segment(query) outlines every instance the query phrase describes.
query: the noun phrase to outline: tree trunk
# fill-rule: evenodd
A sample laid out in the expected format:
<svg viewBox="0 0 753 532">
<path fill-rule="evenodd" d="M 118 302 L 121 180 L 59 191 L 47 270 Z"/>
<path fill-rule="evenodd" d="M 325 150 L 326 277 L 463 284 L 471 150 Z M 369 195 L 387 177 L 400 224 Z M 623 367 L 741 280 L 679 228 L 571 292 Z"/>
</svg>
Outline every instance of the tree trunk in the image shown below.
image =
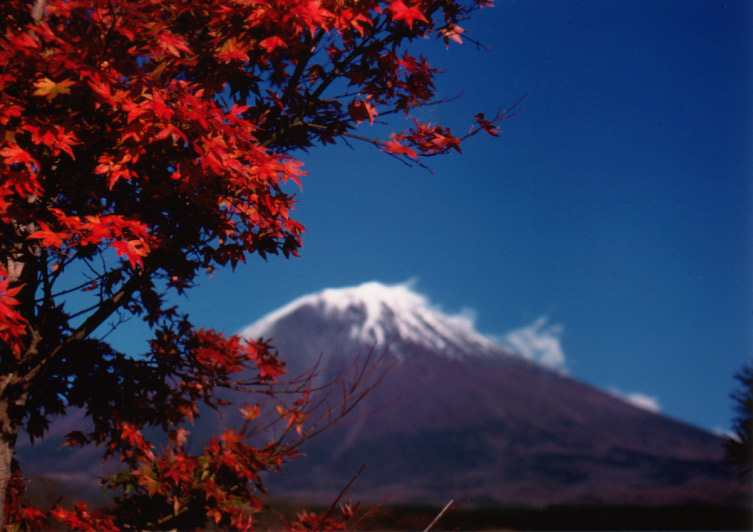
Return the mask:
<svg viewBox="0 0 753 532">
<path fill-rule="evenodd" d="M 13 396 L 13 386 L 16 374 L 4 375 L 0 379 L 0 530 L 4 530 L 7 492 L 12 472 L 12 462 L 21 419 L 14 414 L 25 406 L 28 393 L 23 393 L 17 401 Z M 16 282 L 22 275 L 24 268 L 24 260 L 18 260 L 20 255 L 12 256 L 7 265 L 10 283 Z M 31 11 L 32 19 L 38 24 L 42 20 L 47 0 L 33 0 Z M 27 318 L 33 314 L 34 290 L 32 290 L 32 297 L 25 302 L 32 303 L 31 314 L 25 314 Z M 16 231 L 16 242 L 25 242 L 25 236 Z M 39 199 L 36 195 L 29 196 L 29 202 L 34 202 Z M 26 244 L 22 246 L 13 246 L 22 250 Z M 32 222 L 27 228 L 34 227 Z M 7 351 L 2 356 L 8 356 Z"/>
<path fill-rule="evenodd" d="M 4 529 L 5 517 L 5 506 L 9 481 L 11 477 L 11 470 L 14 451 L 19 430 L 18 422 L 14 419 L 13 412 L 16 409 L 7 394 L 3 394 L 0 398 L 0 530 Z M 5 392 L 8 391 L 6 387 Z"/>
</svg>

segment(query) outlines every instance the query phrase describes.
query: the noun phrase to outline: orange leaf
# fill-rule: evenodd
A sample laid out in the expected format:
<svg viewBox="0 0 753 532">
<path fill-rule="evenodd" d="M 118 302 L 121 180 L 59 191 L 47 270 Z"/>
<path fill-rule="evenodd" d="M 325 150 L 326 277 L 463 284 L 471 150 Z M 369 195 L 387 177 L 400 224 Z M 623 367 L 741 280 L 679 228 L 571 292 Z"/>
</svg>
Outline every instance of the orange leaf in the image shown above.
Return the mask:
<svg viewBox="0 0 753 532">
<path fill-rule="evenodd" d="M 36 90 L 32 94 L 36 96 L 43 96 L 50 100 L 54 98 L 59 94 L 66 94 L 70 93 L 70 86 L 74 85 L 76 81 L 66 79 L 58 83 L 46 77 L 44 77 L 34 83 Z"/>
<path fill-rule="evenodd" d="M 261 412 L 260 406 L 256 405 L 253 406 L 246 403 L 243 408 L 239 409 L 243 417 L 248 420 L 252 420 L 259 416 Z"/>
</svg>

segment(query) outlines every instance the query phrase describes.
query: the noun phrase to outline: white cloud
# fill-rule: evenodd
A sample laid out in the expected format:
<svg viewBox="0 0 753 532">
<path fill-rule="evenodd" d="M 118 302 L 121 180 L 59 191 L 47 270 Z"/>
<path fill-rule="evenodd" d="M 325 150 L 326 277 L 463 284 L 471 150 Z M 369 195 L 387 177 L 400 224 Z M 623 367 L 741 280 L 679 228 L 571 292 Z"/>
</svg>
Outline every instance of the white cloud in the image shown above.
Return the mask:
<svg viewBox="0 0 753 532">
<path fill-rule="evenodd" d="M 638 392 L 625 393 L 615 389 L 611 389 L 609 393 L 631 404 L 636 407 L 650 412 L 657 413 L 661 412 L 661 407 L 657 397 L 651 396 Z"/>
<path fill-rule="evenodd" d="M 740 441 L 738 435 L 728 429 L 720 428 L 722 427 L 715 427 L 712 431 L 715 435 L 726 438 L 730 438 L 737 441 Z"/>
<path fill-rule="evenodd" d="M 561 325 L 547 325 L 548 317 L 542 316 L 529 325 L 509 332 L 502 339 L 502 343 L 521 355 L 529 359 L 551 368 L 564 370 L 566 361 L 565 356 L 561 343 L 561 336 L 564 330 Z"/>
</svg>

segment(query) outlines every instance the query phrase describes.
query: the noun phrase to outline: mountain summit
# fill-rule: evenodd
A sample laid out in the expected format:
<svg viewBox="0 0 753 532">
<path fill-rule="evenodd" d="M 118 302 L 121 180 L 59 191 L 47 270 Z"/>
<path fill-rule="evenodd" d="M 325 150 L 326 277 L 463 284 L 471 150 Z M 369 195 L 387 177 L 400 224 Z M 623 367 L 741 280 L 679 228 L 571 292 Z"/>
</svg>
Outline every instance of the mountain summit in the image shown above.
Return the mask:
<svg viewBox="0 0 753 532">
<path fill-rule="evenodd" d="M 367 466 L 356 484 L 353 496 L 364 500 L 440 503 L 469 496 L 506 504 L 600 503 L 627 504 L 679 504 L 691 501 L 728 502 L 745 497 L 722 462 L 721 437 L 635 406 L 519 355 L 476 331 L 469 315 L 449 316 L 405 284 L 388 286 L 373 282 L 350 288 L 328 289 L 296 300 L 241 331 L 244 336 L 270 338 L 294 373 L 322 359 L 329 370 L 336 371 L 360 353 L 385 349 L 396 362 L 383 381 L 359 406 L 364 417 L 321 434 L 302 449 L 308 456 L 286 468 L 286 479 L 269 479 L 277 488 L 303 500 L 326 502 L 338 494 L 365 462 Z"/>
<path fill-rule="evenodd" d="M 471 317 L 463 314 L 451 316 L 432 306 L 428 299 L 412 290 L 410 284 L 386 285 L 376 282 L 370 282 L 354 287 L 324 290 L 318 293 L 302 297 L 263 318 L 241 331 L 241 335 L 249 337 L 287 335 L 289 331 L 280 329 L 282 324 L 295 320 L 297 329 L 305 325 L 313 327 L 318 320 L 317 335 L 334 334 L 326 337 L 330 343 L 337 339 L 338 350 L 342 349 L 344 343 L 359 347 L 368 346 L 381 350 L 391 344 L 390 352 L 400 359 L 403 355 L 401 348 L 404 344 L 431 349 L 434 353 L 452 358 L 462 357 L 471 353 L 478 355 L 493 351 L 499 355 L 500 346 L 491 339 L 476 332 Z"/>
</svg>

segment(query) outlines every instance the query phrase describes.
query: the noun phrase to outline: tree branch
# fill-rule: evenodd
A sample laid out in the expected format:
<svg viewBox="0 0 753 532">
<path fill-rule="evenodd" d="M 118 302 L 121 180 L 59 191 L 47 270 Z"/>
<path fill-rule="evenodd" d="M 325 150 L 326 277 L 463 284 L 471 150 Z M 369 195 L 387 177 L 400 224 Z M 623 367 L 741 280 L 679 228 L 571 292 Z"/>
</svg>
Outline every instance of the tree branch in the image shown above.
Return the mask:
<svg viewBox="0 0 753 532">
<path fill-rule="evenodd" d="M 20 379 L 25 382 L 29 382 L 39 375 L 65 348 L 74 343 L 84 340 L 116 311 L 123 305 L 129 301 L 132 295 L 137 289 L 144 277 L 152 273 L 148 268 L 136 272 L 118 291 L 99 305 L 96 311 L 91 314 L 72 334 L 48 354 L 46 355 Z"/>
<path fill-rule="evenodd" d="M 48 0 L 35 0 L 34 4 L 31 11 L 31 15 L 35 23 L 39 23 L 41 20 L 44 13 L 44 8 Z"/>
<path fill-rule="evenodd" d="M 440 512 L 429 525 L 425 528 L 423 532 L 428 532 L 450 508 L 454 503 L 454 501 L 450 500 Z"/>
</svg>

